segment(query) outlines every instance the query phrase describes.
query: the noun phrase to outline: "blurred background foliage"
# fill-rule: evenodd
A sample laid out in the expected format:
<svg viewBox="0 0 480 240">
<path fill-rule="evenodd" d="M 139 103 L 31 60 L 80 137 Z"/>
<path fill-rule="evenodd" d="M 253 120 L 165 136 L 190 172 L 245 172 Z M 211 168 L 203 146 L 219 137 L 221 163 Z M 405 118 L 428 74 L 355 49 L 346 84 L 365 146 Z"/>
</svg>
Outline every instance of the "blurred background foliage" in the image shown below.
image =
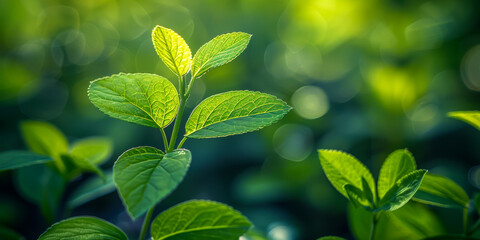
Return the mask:
<svg viewBox="0 0 480 240">
<path fill-rule="evenodd" d="M 388 153 L 399 148 L 409 148 L 416 158 L 419 167 L 449 177 L 468 190 L 471 197 L 480 187 L 480 133 L 463 123 L 446 117 L 447 111 L 480 109 L 480 3 L 475 0 L 363 0 L 284 0 L 270 1 L 248 0 L 227 1 L 217 0 L 195 1 L 142 0 L 136 1 L 101 0 L 44 1 L 26 0 L 2 0 L 0 4 L 0 151 L 25 148 L 19 130 L 19 122 L 28 119 L 49 121 L 59 127 L 72 141 L 89 136 L 107 136 L 114 141 L 114 156 L 104 168 L 109 169 L 117 156 L 133 146 L 146 145 L 161 147 L 161 136 L 158 131 L 109 118 L 94 107 L 88 100 L 86 92 L 89 82 L 100 77 L 121 72 L 131 73 L 138 72 L 157 73 L 174 81 L 173 75 L 157 57 L 151 41 L 151 31 L 156 24 L 173 29 L 185 38 L 194 52 L 205 42 L 222 33 L 240 31 L 254 34 L 249 47 L 235 62 L 213 70 L 196 82 L 187 108 L 191 110 L 202 98 L 231 89 L 248 89 L 271 93 L 287 101 L 294 109 L 284 120 L 259 132 L 232 137 L 202 141 L 188 140 L 185 146 L 193 152 L 192 166 L 185 180 L 174 193 L 161 203 L 157 212 L 186 199 L 203 198 L 226 202 L 244 213 L 256 224 L 256 231 L 244 238 L 281 240 L 312 239 L 326 235 L 361 236 L 362 227 L 348 227 L 347 202 L 327 181 L 321 169 L 316 152 L 317 148 L 335 148 L 352 153 L 376 173 Z M 48 227 L 36 206 L 21 198 L 13 186 L 12 172 L 0 173 L 0 223 L 21 233 L 29 239 L 36 237 Z M 91 214 L 107 219 L 130 232 L 137 232 L 141 222 L 131 223 L 116 192 L 88 203 L 70 214 L 77 215 Z M 416 212 L 419 218 L 431 223 L 429 230 L 454 233 L 461 230 L 461 212 L 454 210 L 415 206 L 404 209 L 397 218 Z M 403 236 L 422 236 L 407 226 Z M 77 182 L 91 177 L 85 174 Z"/>
</svg>

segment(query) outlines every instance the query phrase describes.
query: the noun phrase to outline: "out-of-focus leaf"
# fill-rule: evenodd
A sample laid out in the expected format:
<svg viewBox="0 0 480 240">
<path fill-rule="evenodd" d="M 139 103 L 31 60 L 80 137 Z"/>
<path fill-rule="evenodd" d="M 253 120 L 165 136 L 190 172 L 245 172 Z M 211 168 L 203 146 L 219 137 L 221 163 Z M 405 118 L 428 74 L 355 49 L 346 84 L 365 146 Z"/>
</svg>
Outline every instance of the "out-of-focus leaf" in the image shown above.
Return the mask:
<svg viewBox="0 0 480 240">
<path fill-rule="evenodd" d="M 173 120 L 177 113 L 179 102 L 178 94 L 173 84 L 165 78 L 154 74 L 139 73 L 135 74 L 127 74 L 121 73 L 119 74 L 101 78 L 96 80 L 91 83 L 88 91 L 89 98 L 92 103 L 103 112 L 111 117 L 145 126 L 156 128 L 163 128 L 169 125 Z"/>
<path fill-rule="evenodd" d="M 334 236 L 324 236 L 326 237 L 322 237 L 317 240 L 345 240 L 345 239 L 340 237 Z"/>
<path fill-rule="evenodd" d="M 137 147 L 126 151 L 121 155 L 115 163 L 113 170 L 113 178 L 122 199 L 132 219 L 135 219 L 139 217 L 174 190 L 183 179 L 190 165 L 191 159 L 191 152 L 185 149 L 179 149 L 165 154 L 161 151 L 152 147 Z"/>
<path fill-rule="evenodd" d="M 36 153 L 43 155 L 51 156 L 55 161 L 57 168 L 62 172 L 66 169 L 61 159 L 60 155 L 68 152 L 68 143 L 66 138 L 63 133 L 54 126 L 50 124 L 45 122 L 35 121 L 23 121 L 20 125 L 23 137 L 26 143 L 30 150 Z"/>
<path fill-rule="evenodd" d="M 158 25 L 152 30 L 152 38 L 155 49 L 158 55 L 171 71 L 172 71 L 179 76 L 185 75 L 190 69 L 192 61 L 192 56 L 191 51 L 188 45 L 182 37 L 172 30 Z"/>
<path fill-rule="evenodd" d="M 98 167 L 89 162 L 87 159 L 80 157 L 73 156 L 69 154 L 65 154 L 61 156 L 61 157 L 66 167 L 67 172 L 63 175 L 69 179 L 74 179 L 84 171 L 86 171 L 94 173 L 103 178 L 104 176 L 102 170 Z"/>
<path fill-rule="evenodd" d="M 354 186 L 359 189 L 362 189 L 362 179 L 363 177 L 374 194 L 375 183 L 373 178 L 369 170 L 359 161 L 354 157 L 346 153 L 340 151 L 332 150 L 318 150 L 321 165 L 327 177 L 334 187 L 343 195 L 348 198 L 348 196 L 344 188 L 345 184 L 350 184 Z"/>
<path fill-rule="evenodd" d="M 105 174 L 105 179 L 98 177 L 94 177 L 84 182 L 74 190 L 74 191 L 70 196 L 67 202 L 67 208 L 73 209 L 95 199 L 108 194 L 115 190 L 115 185 L 113 181 L 113 177 L 111 172 Z"/>
<path fill-rule="evenodd" d="M 0 226 L 0 239 L 5 240 L 24 240 L 25 238 L 19 234 L 12 230 L 1 225 Z"/>
<path fill-rule="evenodd" d="M 416 194 L 414 196 L 414 200 L 427 204 L 433 205 L 441 207 L 452 208 L 464 208 L 468 207 L 469 202 L 469 198 L 467 194 L 461 187 L 451 180 L 439 175 L 427 174 L 424 178 L 422 183 Z"/>
<path fill-rule="evenodd" d="M 251 35 L 246 33 L 240 32 L 234 32 L 217 36 L 213 39 L 202 46 L 197 52 L 194 57 L 191 69 L 192 74 L 193 78 L 200 77 L 205 73 L 212 68 L 220 66 L 225 64 L 233 60 L 243 52 L 247 46 L 250 40 Z"/>
<path fill-rule="evenodd" d="M 70 155 L 76 158 L 80 158 L 85 159 L 89 162 L 94 165 L 98 165 L 102 163 L 109 158 L 112 152 L 112 143 L 109 139 L 105 138 L 97 137 L 89 138 L 80 140 L 76 142 L 71 146 Z"/>
<path fill-rule="evenodd" d="M 389 190 L 381 200 L 380 199 L 378 210 L 393 211 L 400 208 L 408 202 L 418 190 L 427 171 L 425 170 L 415 170 L 399 179 Z"/>
<path fill-rule="evenodd" d="M 292 108 L 284 102 L 271 95 L 263 93 L 250 91 L 231 91 L 212 96 L 204 100 L 194 109 L 185 126 L 186 131 L 185 136 L 191 138 L 207 138 L 222 137 L 254 131 L 272 124 L 282 118 Z"/>
<path fill-rule="evenodd" d="M 244 234 L 252 225 L 243 215 L 230 207 L 220 203 L 202 200 L 194 200 L 179 204 L 163 212 L 156 217 L 152 223 L 151 230 L 151 235 L 154 240 L 170 240 L 189 239 L 216 240 L 220 239 L 225 240 L 238 240 L 240 236 Z"/>
<path fill-rule="evenodd" d="M 409 151 L 405 149 L 399 149 L 390 154 L 387 158 L 383 164 L 379 174 L 377 187 L 378 191 L 379 198 L 382 198 L 393 185 L 401 178 L 407 174 L 415 170 L 416 166 L 415 160 Z"/>
<path fill-rule="evenodd" d="M 34 165 L 18 169 L 15 174 L 15 184 L 19 192 L 27 199 L 40 206 L 42 213 L 48 221 L 53 222 L 56 217 L 61 198 L 65 187 L 65 179 L 55 171 L 44 165 Z"/>
<path fill-rule="evenodd" d="M 480 130 L 480 112 L 478 111 L 458 111 L 454 112 L 450 112 L 449 111 L 448 116 L 465 122 Z"/>
<path fill-rule="evenodd" d="M 27 166 L 39 164 L 46 163 L 53 160 L 52 158 L 44 155 L 41 155 L 26 151 L 9 151 L 7 152 L 0 153 L 0 171 L 6 170 L 10 170 Z"/>
<path fill-rule="evenodd" d="M 410 202 L 405 205 L 401 208 L 395 211 L 382 212 L 376 227 L 375 239 L 404 240 L 405 239 L 422 239 L 426 237 L 445 234 L 445 230 L 440 221 L 428 208 L 423 205 Z M 362 208 L 354 208 L 351 204 L 348 209 L 349 223 L 350 227 L 355 238 L 359 240 L 368 240 L 370 232 L 373 213 L 370 212 Z"/>
<path fill-rule="evenodd" d="M 46 230 L 39 238 L 39 240 L 96 240 L 100 239 L 119 240 L 128 240 L 127 236 L 119 228 L 112 224 L 101 219 L 93 217 L 73 217 L 56 223 Z"/>
</svg>

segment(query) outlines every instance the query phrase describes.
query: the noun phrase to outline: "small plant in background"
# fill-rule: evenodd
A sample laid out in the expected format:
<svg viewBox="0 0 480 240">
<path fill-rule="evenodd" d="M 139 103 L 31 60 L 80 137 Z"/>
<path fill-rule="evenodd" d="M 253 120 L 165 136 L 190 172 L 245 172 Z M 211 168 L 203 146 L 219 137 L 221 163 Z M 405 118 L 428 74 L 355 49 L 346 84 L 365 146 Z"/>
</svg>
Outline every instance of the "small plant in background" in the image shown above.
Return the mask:
<svg viewBox="0 0 480 240">
<path fill-rule="evenodd" d="M 405 239 L 413 236 L 424 239 L 476 239 L 471 237 L 480 227 L 480 218 L 470 228 L 468 223 L 469 213 L 480 212 L 480 195 L 476 195 L 471 201 L 466 192 L 452 180 L 439 175 L 430 174 L 425 170 L 416 170 L 415 160 L 409 151 L 401 149 L 390 154 L 382 165 L 379 175 L 376 189 L 374 180 L 371 174 L 365 166 L 351 155 L 339 151 L 329 150 L 319 150 L 319 156 L 322 167 L 328 179 L 337 190 L 348 199 L 351 205 L 349 217 L 350 227 L 358 239 Z M 463 234 L 445 234 L 438 219 L 420 205 L 408 203 L 411 199 L 417 202 L 439 207 L 459 209 L 463 211 Z M 343 238 L 331 236 L 320 238 L 324 240 L 330 239 L 334 240 Z M 471 211 L 473 206 L 468 203 L 472 201 L 477 211 Z M 413 235 L 408 235 L 411 228 L 415 229 Z M 403 228 L 407 229 L 404 231 L 393 231 Z M 369 231 L 364 230 L 369 227 Z"/>
<path fill-rule="evenodd" d="M 42 213 L 46 220 L 51 223 L 57 219 L 60 212 L 60 201 L 63 196 L 67 184 L 84 172 L 92 172 L 98 174 L 101 179 L 94 178 L 83 183 L 75 190 L 68 200 L 66 212 L 94 198 L 109 192 L 108 185 L 110 175 L 103 173 L 99 166 L 111 157 L 112 145 L 108 139 L 100 137 L 87 138 L 77 141 L 70 145 L 62 132 L 54 126 L 48 123 L 39 121 L 24 121 L 19 125 L 25 142 L 30 151 L 17 150 L 0 153 L 0 171 L 11 170 L 16 170 L 14 180 L 20 194 L 40 207 Z M 102 192 L 97 191 L 100 186 L 106 187 Z M 91 186 L 94 182 L 94 188 L 86 188 L 86 184 Z"/>
<path fill-rule="evenodd" d="M 228 33 L 216 37 L 202 46 L 193 58 L 189 47 L 183 38 L 172 30 L 158 25 L 153 31 L 152 36 L 155 49 L 160 58 L 178 78 L 178 89 L 166 78 L 157 75 L 144 73 L 128 74 L 122 73 L 98 79 L 90 83 L 88 94 L 91 102 L 104 113 L 112 117 L 129 122 L 158 129 L 163 137 L 164 150 L 146 146 L 132 148 L 123 153 L 113 165 L 113 180 L 127 211 L 133 220 L 146 214 L 139 239 L 145 239 L 156 204 L 171 193 L 183 179 L 190 165 L 192 156 L 189 150 L 181 148 L 188 138 L 200 139 L 230 136 L 258 130 L 279 120 L 291 109 L 286 103 L 268 94 L 250 91 L 232 91 L 218 94 L 205 99 L 193 110 L 185 125 L 185 135 L 177 145 L 177 141 L 186 104 L 195 80 L 213 68 L 230 62 L 243 52 L 249 42 L 251 35 L 240 32 Z M 159 214 L 151 224 L 151 235 L 153 239 L 237 239 L 250 228 L 251 223 L 238 212 L 223 204 L 204 200 L 194 200 L 179 204 Z M 97 239 L 101 237 L 111 239 L 127 239 L 126 235 L 118 228 L 103 220 L 91 217 L 75 217 L 56 223 L 43 234 L 39 239 Z M 174 121 L 173 129 L 169 140 L 164 129 Z M 185 76 L 190 72 L 190 80 Z"/>
</svg>

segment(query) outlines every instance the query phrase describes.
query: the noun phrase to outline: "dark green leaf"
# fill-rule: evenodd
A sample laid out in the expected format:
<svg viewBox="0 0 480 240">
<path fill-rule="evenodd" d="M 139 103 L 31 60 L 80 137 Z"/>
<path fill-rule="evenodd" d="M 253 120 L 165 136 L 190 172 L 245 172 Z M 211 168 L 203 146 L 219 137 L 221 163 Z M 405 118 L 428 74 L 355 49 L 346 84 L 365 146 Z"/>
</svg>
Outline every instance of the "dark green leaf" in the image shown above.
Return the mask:
<svg viewBox="0 0 480 240">
<path fill-rule="evenodd" d="M 75 190 L 68 199 L 67 204 L 67 208 L 73 209 L 88 202 L 112 192 L 116 189 L 113 180 L 112 172 L 105 174 L 105 179 L 98 177 L 94 177 L 84 182 L 79 186 Z"/>
<path fill-rule="evenodd" d="M 191 152 L 185 149 L 181 149 L 165 154 L 161 151 L 152 147 L 137 147 L 126 151 L 119 157 L 114 166 L 113 171 L 115 184 L 126 207 L 128 212 L 134 220 L 143 214 L 174 190 L 183 179 L 190 165 L 191 159 Z"/>
<path fill-rule="evenodd" d="M 38 164 L 46 163 L 53 160 L 52 158 L 47 156 L 41 155 L 26 151 L 9 151 L 7 152 L 0 153 L 0 171 L 5 170 L 9 170 L 28 166 Z"/>
<path fill-rule="evenodd" d="M 245 91 L 232 91 L 212 96 L 204 100 L 194 109 L 185 126 L 186 130 L 185 136 L 191 138 L 208 138 L 221 137 L 249 132 L 258 130 L 275 122 L 282 118 L 292 108 L 284 102 L 271 95 L 259 92 Z"/>
<path fill-rule="evenodd" d="M 251 223 L 240 213 L 230 207 L 223 204 L 209 201 L 199 200 L 195 200 L 182 203 L 171 208 L 163 212 L 154 219 L 151 228 L 151 232 L 153 240 L 200 240 L 236 240 L 251 227 Z"/>
<path fill-rule="evenodd" d="M 5 240 L 24 240 L 25 238 L 19 234 L 12 230 L 1 225 L 0 226 L 0 239 Z"/>
<path fill-rule="evenodd" d="M 56 223 L 46 230 L 39 238 L 39 240 L 96 240 L 100 239 L 117 240 L 128 240 L 127 236 L 118 228 L 112 224 L 101 219 L 93 217 L 73 217 Z"/>
<path fill-rule="evenodd" d="M 114 75 L 98 79 L 91 83 L 88 92 L 89 98 L 92 103 L 103 112 L 111 117 L 145 126 L 157 128 L 163 128 L 169 125 L 173 120 L 177 113 L 179 102 L 178 94 L 172 83 L 165 78 L 157 75 L 144 73 L 130 74 L 119 73 L 121 74 Z"/>
</svg>

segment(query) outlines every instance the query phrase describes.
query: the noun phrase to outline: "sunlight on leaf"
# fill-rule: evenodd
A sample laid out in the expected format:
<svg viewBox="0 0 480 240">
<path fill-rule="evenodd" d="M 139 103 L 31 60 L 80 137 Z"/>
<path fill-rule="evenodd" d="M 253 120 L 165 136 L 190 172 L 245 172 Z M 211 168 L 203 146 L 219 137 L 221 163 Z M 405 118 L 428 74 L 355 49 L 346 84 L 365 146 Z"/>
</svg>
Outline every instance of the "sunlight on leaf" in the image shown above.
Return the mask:
<svg viewBox="0 0 480 240">
<path fill-rule="evenodd" d="M 88 92 L 89 98 L 92 103 L 103 112 L 111 117 L 145 126 L 156 128 L 163 128 L 169 125 L 176 116 L 179 103 L 178 94 L 173 84 L 165 78 L 157 75 L 144 73 L 130 74 L 123 73 L 98 79 L 91 83 Z"/>
<path fill-rule="evenodd" d="M 201 102 L 194 110 L 191 114 L 185 126 L 186 131 L 185 136 L 191 138 L 207 138 L 222 137 L 254 131 L 274 123 L 283 117 L 292 108 L 284 102 L 271 95 L 263 93 L 250 91 L 232 91 L 212 96 Z"/>
<path fill-rule="evenodd" d="M 465 122 L 480 130 L 480 112 L 478 111 L 459 111 L 455 112 L 450 112 L 449 111 L 448 116 Z"/>
<path fill-rule="evenodd" d="M 98 165 L 102 163 L 107 160 L 110 156 L 112 152 L 112 143 L 109 139 L 105 138 L 97 137 L 90 138 L 84 139 L 78 141 L 73 144 L 70 151 L 70 155 L 74 156 L 74 157 L 86 159 L 89 162 L 94 165 Z"/>
<path fill-rule="evenodd" d="M 353 156 L 343 152 L 332 150 L 318 150 L 320 162 L 325 173 L 327 177 L 333 186 L 343 195 L 348 198 L 348 196 L 343 185 L 350 184 L 354 186 L 359 189 L 362 189 L 362 179 L 363 177 L 375 196 L 375 183 L 373 177 L 368 169 L 359 161 Z"/>
<path fill-rule="evenodd" d="M 427 204 L 433 205 L 441 207 L 452 208 L 464 208 L 468 207 L 469 202 L 469 198 L 466 192 L 458 185 L 453 181 L 440 175 L 426 174 L 420 187 L 417 192 L 414 196 L 414 200 Z"/>
<path fill-rule="evenodd" d="M 152 38 L 155 49 L 158 55 L 167 66 L 172 71 L 179 76 L 183 76 L 189 71 L 192 60 L 192 55 L 189 47 L 183 38 L 172 30 L 158 25 L 153 29 Z"/>
<path fill-rule="evenodd" d="M 378 194 L 381 199 L 387 192 L 400 178 L 416 169 L 416 165 L 415 161 L 413 157 L 409 151 L 405 149 L 401 149 L 395 151 L 389 155 L 383 164 L 379 174 L 378 181 Z"/>
<path fill-rule="evenodd" d="M 194 57 L 191 70 L 193 78 L 200 77 L 205 73 L 212 68 L 220 66 L 225 64 L 233 60 L 241 54 L 245 49 L 250 41 L 251 35 L 246 33 L 240 32 L 234 32 L 217 36 L 213 39 L 202 46 L 197 52 Z"/>
<path fill-rule="evenodd" d="M 237 240 L 253 225 L 240 213 L 228 206 L 223 204 L 204 200 L 194 200 L 179 204 L 163 212 L 154 219 L 151 228 L 151 232 L 153 240 L 195 239 L 210 240 Z"/>
<path fill-rule="evenodd" d="M 377 210 L 393 211 L 400 208 L 408 202 L 418 190 L 427 171 L 425 170 L 416 170 L 409 173 L 401 178 L 393 185 L 379 202 L 379 206 Z"/>
<path fill-rule="evenodd" d="M 93 217 L 73 217 L 56 223 L 46 230 L 39 238 L 39 240 L 95 240 L 99 239 L 120 240 L 127 240 L 127 237 L 119 228 L 112 224 L 101 219 Z"/>
</svg>

